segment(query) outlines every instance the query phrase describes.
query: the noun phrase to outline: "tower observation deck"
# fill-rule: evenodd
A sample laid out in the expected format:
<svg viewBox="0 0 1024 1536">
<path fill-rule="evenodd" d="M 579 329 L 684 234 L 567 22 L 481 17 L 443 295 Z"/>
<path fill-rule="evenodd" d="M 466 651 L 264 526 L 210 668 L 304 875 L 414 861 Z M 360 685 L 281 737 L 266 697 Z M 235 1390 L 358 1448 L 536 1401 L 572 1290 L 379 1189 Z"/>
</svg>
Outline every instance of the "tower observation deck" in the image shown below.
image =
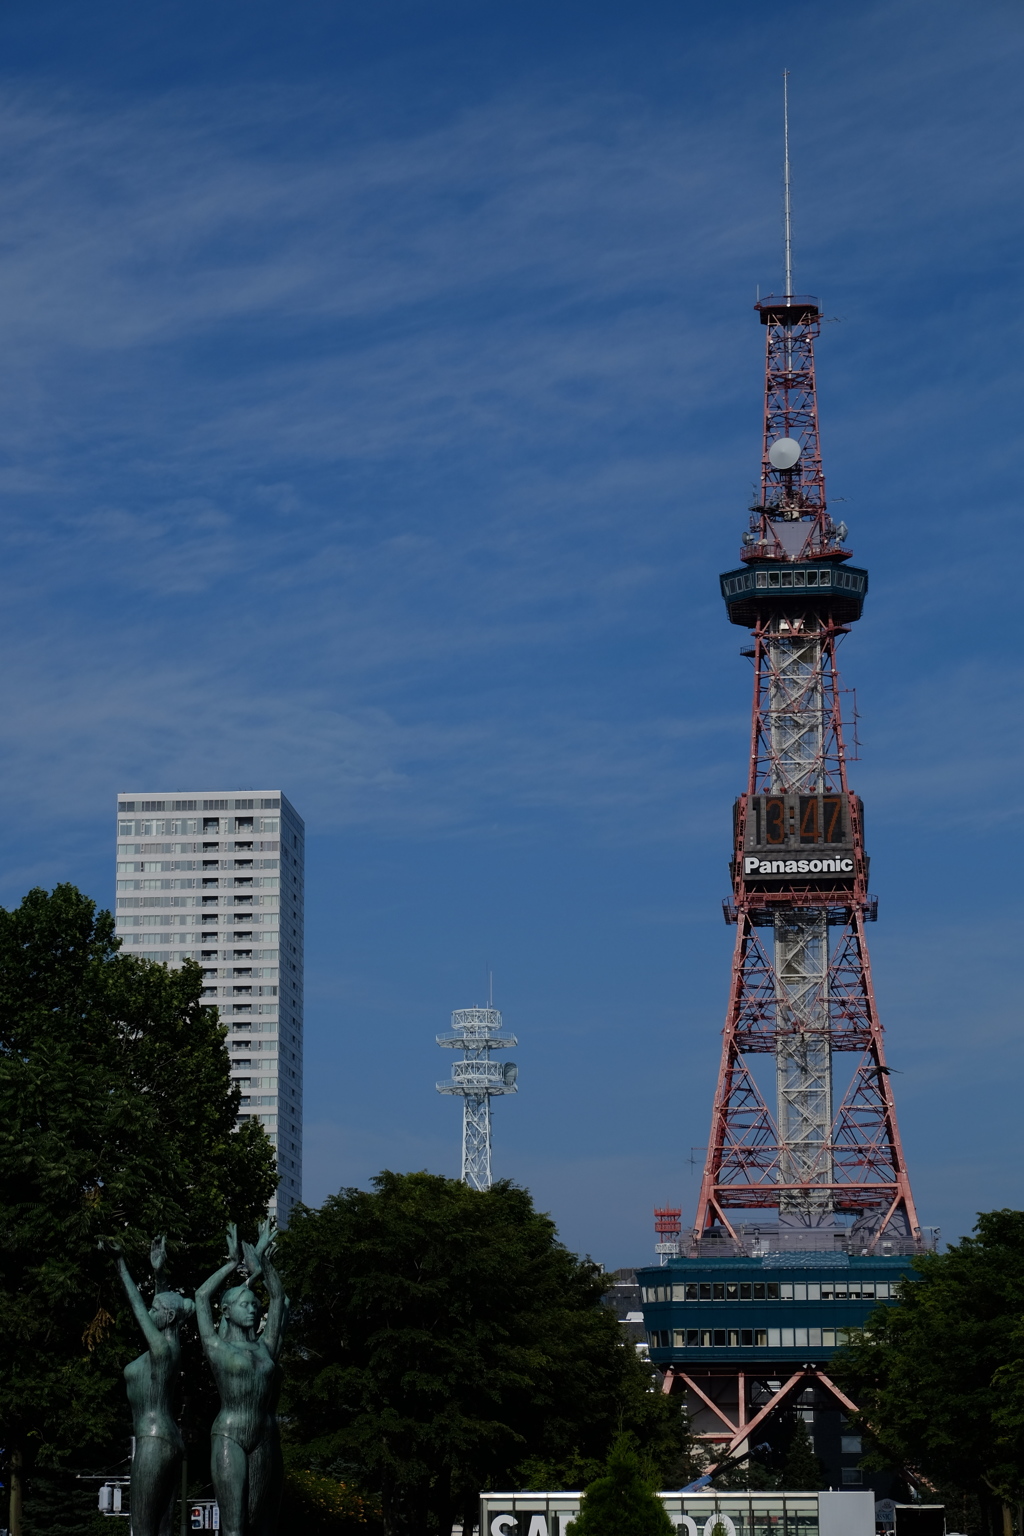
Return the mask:
<svg viewBox="0 0 1024 1536">
<path fill-rule="evenodd" d="M 766 336 L 764 432 L 760 488 L 734 567 L 719 578 L 728 619 L 752 632 L 753 694 L 750 759 L 746 787 L 734 804 L 731 894 L 723 908 L 736 933 L 720 1067 L 703 1176 L 692 1229 L 680 1231 L 677 1254 L 638 1274 L 652 1361 L 665 1373 L 664 1390 L 685 1392 L 696 1431 L 733 1456 L 786 1433 L 786 1415 L 805 1418 L 836 1487 L 885 1485 L 842 1452 L 842 1415 L 854 1408 L 826 1374 L 830 1355 L 877 1304 L 893 1300 L 913 1254 L 935 1245 L 935 1233 L 920 1226 L 905 1162 L 871 973 L 865 926 L 875 918 L 861 800 L 851 788 L 837 647 L 863 612 L 869 574 L 853 564 L 847 528 L 829 517 L 819 439 L 814 350 L 821 318 L 817 299 L 785 292 L 756 305 Z"/>
</svg>

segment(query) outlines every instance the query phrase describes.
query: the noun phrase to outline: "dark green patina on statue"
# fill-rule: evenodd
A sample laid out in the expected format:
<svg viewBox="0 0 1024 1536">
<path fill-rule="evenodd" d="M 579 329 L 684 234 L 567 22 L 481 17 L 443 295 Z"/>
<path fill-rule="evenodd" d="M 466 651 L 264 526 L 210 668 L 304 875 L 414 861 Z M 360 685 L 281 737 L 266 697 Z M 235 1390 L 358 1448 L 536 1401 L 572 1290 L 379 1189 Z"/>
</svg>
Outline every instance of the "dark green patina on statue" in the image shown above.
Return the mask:
<svg viewBox="0 0 1024 1536">
<path fill-rule="evenodd" d="M 228 1228 L 228 1256 L 223 1266 L 196 1291 L 196 1311 L 200 1335 L 220 1394 L 221 1407 L 211 1431 L 211 1472 L 219 1506 L 221 1536 L 275 1536 L 281 1492 L 282 1469 L 276 1410 L 280 1387 L 279 1357 L 289 1303 L 272 1261 L 274 1236 L 269 1222 L 263 1223 L 255 1248 L 239 1240 L 235 1226 Z M 219 1325 L 214 1325 L 212 1301 L 229 1277 L 240 1270 L 246 1274 L 245 1284 L 233 1286 L 221 1295 Z M 263 1308 L 250 1286 L 261 1276 L 269 1298 L 265 1327 L 258 1331 Z"/>
<path fill-rule="evenodd" d="M 148 1345 L 148 1351 L 129 1363 L 124 1370 L 132 1413 L 135 1449 L 131 1472 L 131 1521 L 133 1536 L 171 1536 L 184 1444 L 174 1413 L 180 1366 L 180 1324 L 194 1313 L 194 1303 L 178 1293 L 158 1290 L 166 1256 L 165 1241 L 161 1236 L 152 1242 L 151 1259 L 157 1293 L 148 1308 L 119 1252 L 116 1263 L 130 1306 Z"/>
</svg>

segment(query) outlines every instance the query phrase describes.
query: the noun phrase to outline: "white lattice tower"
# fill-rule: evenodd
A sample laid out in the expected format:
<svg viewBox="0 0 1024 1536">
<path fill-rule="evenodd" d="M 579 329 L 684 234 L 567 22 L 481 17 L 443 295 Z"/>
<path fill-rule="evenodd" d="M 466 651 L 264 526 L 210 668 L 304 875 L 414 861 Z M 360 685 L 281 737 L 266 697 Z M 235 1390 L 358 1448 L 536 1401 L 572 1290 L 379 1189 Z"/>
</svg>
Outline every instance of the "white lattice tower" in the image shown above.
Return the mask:
<svg viewBox="0 0 1024 1536">
<path fill-rule="evenodd" d="M 515 1047 L 518 1038 L 511 1034 L 503 1034 L 501 1012 L 492 1008 L 472 1008 L 453 1011 L 451 1032 L 436 1036 L 439 1047 L 463 1050 L 463 1058 L 453 1063 L 451 1081 L 443 1080 L 436 1085 L 439 1093 L 461 1096 L 464 1104 L 461 1179 L 475 1189 L 485 1190 L 491 1187 L 491 1097 L 517 1092 L 517 1069 L 514 1063 L 491 1060 L 491 1051 Z"/>
</svg>

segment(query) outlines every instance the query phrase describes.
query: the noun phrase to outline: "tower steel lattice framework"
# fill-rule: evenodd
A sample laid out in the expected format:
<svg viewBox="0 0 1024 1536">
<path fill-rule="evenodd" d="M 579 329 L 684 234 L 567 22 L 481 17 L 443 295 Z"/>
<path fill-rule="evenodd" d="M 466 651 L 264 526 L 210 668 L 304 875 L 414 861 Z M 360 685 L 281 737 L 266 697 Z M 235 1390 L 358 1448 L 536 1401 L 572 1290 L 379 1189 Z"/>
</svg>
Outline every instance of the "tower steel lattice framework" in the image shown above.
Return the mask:
<svg viewBox="0 0 1024 1536">
<path fill-rule="evenodd" d="M 492 1181 L 491 1157 L 492 1142 L 490 1101 L 492 1097 L 517 1092 L 517 1067 L 513 1062 L 492 1060 L 491 1051 L 513 1047 L 518 1043 L 515 1034 L 502 1034 L 502 1017 L 499 1010 L 489 1007 L 453 1011 L 451 1032 L 436 1037 L 439 1047 L 463 1050 L 463 1058 L 453 1063 L 451 1080 L 437 1082 L 437 1091 L 443 1094 L 460 1096 L 464 1099 L 461 1180 L 477 1190 L 490 1189 Z"/>
<path fill-rule="evenodd" d="M 904 1159 L 865 936 L 877 906 L 869 891 L 863 808 L 848 779 L 847 700 L 836 663 L 839 644 L 862 614 L 869 575 L 853 564 L 846 526 L 829 517 L 819 434 L 814 355 L 822 317 L 817 299 L 793 292 L 787 82 L 784 76 L 784 291 L 756 303 L 767 336 L 761 481 L 735 568 L 719 577 L 730 621 L 749 630 L 754 679 L 749 771 L 734 810 L 731 896 L 723 906 L 736 935 L 720 1067 L 696 1217 L 686 1238 L 675 1206 L 655 1211 L 660 1266 L 638 1272 L 651 1360 L 664 1371 L 663 1392 L 684 1394 L 697 1436 L 740 1460 L 766 1445 L 780 1454 L 787 1413 L 813 1417 L 816 1454 L 829 1456 L 829 1480 L 846 1485 L 841 1416 L 857 1409 L 826 1372 L 835 1350 L 907 1276 L 911 1254 L 934 1246 L 937 1230 L 920 1228 Z"/>
<path fill-rule="evenodd" d="M 813 351 L 821 320 L 817 300 L 788 292 L 756 304 L 766 332 L 765 409 L 760 495 L 743 538 L 740 568 L 720 578 L 730 620 L 751 629 L 754 678 L 749 776 L 734 812 L 733 894 L 724 912 L 737 929 L 719 1075 L 693 1237 L 697 1246 L 713 1232 L 743 1245 L 738 1213 L 776 1212 L 780 1231 L 845 1226 L 856 1233 L 857 1251 L 870 1253 L 896 1239 L 914 1244 L 921 1236 L 901 1143 L 872 980 L 865 924 L 876 916 L 876 902 L 869 894 L 862 803 L 850 789 L 837 645 L 860 616 L 867 587 L 867 571 L 851 566 L 845 524 L 834 525 L 827 509 L 819 435 Z M 774 1057 L 774 1107 L 756 1080 L 752 1057 Z"/>
</svg>

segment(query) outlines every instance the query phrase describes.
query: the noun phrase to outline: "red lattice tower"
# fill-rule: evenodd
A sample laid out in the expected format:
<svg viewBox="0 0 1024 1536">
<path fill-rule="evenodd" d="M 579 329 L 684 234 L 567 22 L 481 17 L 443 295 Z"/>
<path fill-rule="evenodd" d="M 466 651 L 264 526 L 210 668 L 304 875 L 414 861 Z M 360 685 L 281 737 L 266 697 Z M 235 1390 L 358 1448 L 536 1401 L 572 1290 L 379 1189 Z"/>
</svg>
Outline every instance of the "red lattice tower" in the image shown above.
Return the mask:
<svg viewBox="0 0 1024 1536">
<path fill-rule="evenodd" d="M 699 1243 L 713 1233 L 750 1249 L 752 1231 L 769 1238 L 764 1212 L 775 1212 L 778 1234 L 771 1246 L 820 1245 L 797 1230 L 831 1228 L 838 1243 L 868 1252 L 920 1243 L 921 1236 L 901 1144 L 871 976 L 865 924 L 876 915 L 868 884 L 861 801 L 849 789 L 837 644 L 862 613 L 868 573 L 849 564 L 845 525 L 834 526 L 827 513 L 815 392 L 814 347 L 821 317 L 816 299 L 789 294 L 757 304 L 767 334 L 764 445 L 761 494 L 743 539 L 740 567 L 721 576 L 730 621 L 751 629 L 754 679 L 750 766 L 747 790 L 736 802 L 732 898 L 725 917 L 738 926 L 721 1063 L 693 1238 Z M 767 1091 L 755 1057 L 774 1057 L 775 1095 Z"/>
</svg>

